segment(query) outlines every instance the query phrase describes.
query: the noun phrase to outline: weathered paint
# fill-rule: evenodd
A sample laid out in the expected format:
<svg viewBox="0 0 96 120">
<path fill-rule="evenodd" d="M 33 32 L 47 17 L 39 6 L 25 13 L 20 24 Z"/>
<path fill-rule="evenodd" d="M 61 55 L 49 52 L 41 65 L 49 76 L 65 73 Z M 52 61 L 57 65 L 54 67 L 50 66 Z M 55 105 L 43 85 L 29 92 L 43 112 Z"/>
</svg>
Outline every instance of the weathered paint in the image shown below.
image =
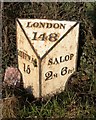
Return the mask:
<svg viewBox="0 0 96 120">
<path fill-rule="evenodd" d="M 46 94 L 54 93 L 58 92 L 62 92 L 60 91 L 64 90 L 65 86 L 67 81 L 71 74 L 72 75 L 76 69 L 76 62 L 77 54 L 78 38 L 78 25 L 72 30 L 71 31 L 66 37 L 65 35 L 65 38 L 58 43 L 48 54 L 49 55 L 46 55 L 42 61 L 41 65 L 42 67 L 41 72 L 42 70 L 42 79 L 41 77 L 42 83 L 42 96 L 46 96 Z"/>
<path fill-rule="evenodd" d="M 75 22 L 65 21 L 50 20 L 34 19 L 18 19 L 17 22 L 17 40 L 18 58 L 18 62 L 19 68 L 22 74 L 24 85 L 24 87 L 32 91 L 32 92 L 35 97 L 41 97 L 58 92 L 60 92 L 65 89 L 65 85 L 68 79 L 73 73 L 76 69 L 77 60 L 78 44 L 78 42 L 79 24 Z"/>
<path fill-rule="evenodd" d="M 34 94 L 34 96 L 39 97 L 39 73 L 38 75 L 39 71 L 39 61 L 36 55 L 32 49 L 32 48 L 23 32 L 19 24 L 18 23 L 17 21 L 17 44 L 18 60 L 18 66 L 20 70 L 21 74 L 22 72 L 22 77 L 24 86 L 26 89 Z M 30 56 L 30 60 L 28 60 L 27 56 L 25 60 L 24 54 L 25 56 L 25 54 L 29 56 Z M 37 64 L 36 68 L 34 64 L 34 59 L 36 59 L 37 63 Z M 22 52 L 21 56 L 20 53 L 20 52 Z"/>
</svg>

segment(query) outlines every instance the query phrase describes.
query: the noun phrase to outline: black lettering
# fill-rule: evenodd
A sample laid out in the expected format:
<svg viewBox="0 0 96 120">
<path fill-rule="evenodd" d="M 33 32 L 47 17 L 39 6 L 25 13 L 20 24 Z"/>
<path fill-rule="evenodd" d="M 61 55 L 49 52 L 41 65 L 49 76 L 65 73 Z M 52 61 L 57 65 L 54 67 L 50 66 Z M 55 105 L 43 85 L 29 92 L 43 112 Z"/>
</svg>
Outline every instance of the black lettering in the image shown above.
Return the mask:
<svg viewBox="0 0 96 120">
<path fill-rule="evenodd" d="M 37 60 L 35 58 L 33 62 L 34 67 L 37 67 Z"/>
<path fill-rule="evenodd" d="M 32 57 L 27 54 L 26 54 L 26 56 L 27 55 L 27 59 L 29 62 L 31 58 Z"/>
<path fill-rule="evenodd" d="M 38 22 L 34 22 L 36 23 L 33 23 L 33 27 L 39 27 L 39 23 Z"/>
<path fill-rule="evenodd" d="M 67 24 L 64 24 L 64 25 L 60 23 L 60 29 L 63 29 L 61 28 L 65 29 L 65 25 Z"/>
<path fill-rule="evenodd" d="M 52 65 L 53 61 L 53 59 L 51 57 L 48 62 L 48 65 Z"/>
<path fill-rule="evenodd" d="M 24 57 L 24 59 L 26 59 L 27 61 L 28 55 L 25 53 L 23 53 Z"/>
<path fill-rule="evenodd" d="M 55 60 L 53 64 L 59 64 L 58 59 L 56 57 Z"/>
<path fill-rule="evenodd" d="M 33 32 L 33 36 L 34 35 L 32 40 L 36 40 L 37 32 Z"/>
<path fill-rule="evenodd" d="M 32 25 L 30 23 L 32 22 L 28 22 L 26 27 L 32 27 Z"/>
<path fill-rule="evenodd" d="M 74 55 L 75 54 L 70 54 L 70 60 L 72 60 L 72 59 Z"/>
<path fill-rule="evenodd" d="M 25 60 L 30 61 L 31 58 L 32 57 L 22 51 L 19 51 L 18 49 L 18 55 L 24 59 L 27 59 Z"/>
<path fill-rule="evenodd" d="M 39 39 L 42 38 L 41 40 L 44 41 L 45 39 L 46 33 L 45 33 L 43 34 L 42 34 L 38 37 Z"/>
<path fill-rule="evenodd" d="M 55 72 L 54 77 L 58 77 L 57 72 L 56 74 Z"/>
<path fill-rule="evenodd" d="M 57 23 L 53 24 L 53 27 L 57 29 L 58 27 L 59 29 L 59 25 L 60 24 Z"/>
<path fill-rule="evenodd" d="M 31 70 L 30 69 L 30 65 L 25 65 L 27 64 L 23 63 L 24 67 L 24 72 L 27 72 L 25 73 L 30 74 Z"/>
<path fill-rule="evenodd" d="M 60 63 L 63 62 L 64 62 L 64 60 L 62 56 L 60 56 Z"/>
<path fill-rule="evenodd" d="M 51 33 L 49 36 L 49 41 L 53 42 L 57 40 L 58 38 L 58 34 L 54 33 Z"/>
<path fill-rule="evenodd" d="M 65 61 L 68 61 L 69 59 L 69 55 L 66 55 L 65 57 Z"/>
<path fill-rule="evenodd" d="M 48 71 L 45 75 L 46 79 L 44 80 L 48 80 L 52 79 L 53 72 L 52 71 Z"/>
<path fill-rule="evenodd" d="M 41 28 L 52 28 L 52 27 L 56 29 L 59 29 L 57 28 L 61 29 L 65 29 L 65 25 L 67 24 L 57 23 L 46 23 L 38 22 L 40 23 L 36 22 L 32 23 L 33 22 L 27 22 L 26 28 L 27 27 L 34 27 L 38 28 L 36 27 Z"/>
<path fill-rule="evenodd" d="M 61 70 L 61 75 L 64 76 L 67 72 L 68 67 L 67 69 L 67 67 L 63 67 Z"/>
<path fill-rule="evenodd" d="M 51 28 L 52 27 L 52 23 L 45 23 L 47 24 L 46 28 Z"/>
<path fill-rule="evenodd" d="M 45 27 L 45 23 L 41 23 L 40 21 L 40 28 L 43 27 L 44 28 Z"/>
</svg>

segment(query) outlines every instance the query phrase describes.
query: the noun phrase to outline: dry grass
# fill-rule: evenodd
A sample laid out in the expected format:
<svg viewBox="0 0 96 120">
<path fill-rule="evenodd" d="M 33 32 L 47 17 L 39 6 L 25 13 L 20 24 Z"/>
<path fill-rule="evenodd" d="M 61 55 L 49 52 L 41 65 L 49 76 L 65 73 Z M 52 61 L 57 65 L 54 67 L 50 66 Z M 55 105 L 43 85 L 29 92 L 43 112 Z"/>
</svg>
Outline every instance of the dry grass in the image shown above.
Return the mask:
<svg viewBox="0 0 96 120">
<path fill-rule="evenodd" d="M 81 118 L 85 118 L 89 119 L 91 118 L 96 119 L 96 36 L 94 31 L 95 31 L 96 25 L 95 23 L 96 15 L 92 16 L 89 11 L 96 11 L 96 4 L 92 5 L 89 3 L 56 3 L 6 3 L 4 4 L 3 13 L 3 37 L 2 44 L 3 50 L 2 61 L 3 73 L 7 67 L 8 66 L 13 66 L 18 67 L 17 63 L 16 42 L 16 34 L 15 19 L 18 18 L 44 18 L 48 19 L 69 20 L 73 20 L 80 21 L 80 36 L 79 41 L 80 41 L 79 45 L 78 66 L 78 71 L 69 81 L 65 91 L 51 98 L 50 97 L 45 100 L 40 100 L 34 99 L 34 97 L 28 94 L 23 88 L 18 90 L 9 89 L 5 90 L 4 89 L 3 96 L 4 96 L 3 101 L 3 114 L 4 118 L 30 118 L 35 117 L 33 118 L 40 117 L 38 118 L 47 117 L 53 117 L 58 118 L 56 117 L 77 118 L 75 119 Z M 94 29 L 93 28 L 94 25 Z"/>
<path fill-rule="evenodd" d="M 16 118 L 17 114 L 16 116 L 17 110 L 18 105 L 17 107 L 18 99 L 14 96 L 12 97 L 8 97 L 3 99 L 3 109 L 2 110 L 3 118 Z"/>
</svg>

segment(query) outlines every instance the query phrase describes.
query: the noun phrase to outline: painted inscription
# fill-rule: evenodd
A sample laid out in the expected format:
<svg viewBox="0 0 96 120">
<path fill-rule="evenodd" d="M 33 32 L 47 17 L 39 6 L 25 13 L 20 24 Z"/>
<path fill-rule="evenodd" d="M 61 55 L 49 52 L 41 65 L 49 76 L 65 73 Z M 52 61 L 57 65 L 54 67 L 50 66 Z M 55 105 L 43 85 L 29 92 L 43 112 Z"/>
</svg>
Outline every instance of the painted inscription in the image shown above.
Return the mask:
<svg viewBox="0 0 96 120">
<path fill-rule="evenodd" d="M 41 28 L 54 29 L 52 28 L 57 29 L 65 29 L 66 25 L 67 24 L 58 23 L 54 23 L 40 22 L 27 22 L 26 24 L 26 28 L 33 28 L 33 29 L 37 28 Z M 43 41 L 48 40 L 51 42 L 54 42 L 58 40 L 60 36 L 60 33 L 54 33 L 54 32 L 49 34 L 44 32 L 45 33 L 40 33 L 36 32 L 36 29 L 33 33 L 32 31 L 32 36 L 33 36 L 31 40 L 39 40 Z"/>
<path fill-rule="evenodd" d="M 57 41 L 60 35 L 59 33 L 52 33 L 48 35 L 46 34 L 48 33 L 44 33 L 40 34 L 36 32 L 33 32 L 33 36 L 32 40 L 39 40 L 43 41 L 48 40 L 51 42 L 53 42 Z"/>
<path fill-rule="evenodd" d="M 18 67 L 22 74 L 24 88 L 30 92 L 33 96 L 37 98 L 42 97 L 47 95 L 51 95 L 57 93 L 59 93 L 65 89 L 65 85 L 67 81 L 76 70 L 77 53 L 78 45 L 78 41 L 79 25 L 77 22 L 73 21 L 68 21 L 64 20 L 62 21 L 56 20 L 36 19 L 17 19 L 17 42 L 18 62 Z"/>
<path fill-rule="evenodd" d="M 52 80 L 50 79 L 57 78 L 59 74 L 61 76 L 62 76 L 70 74 L 74 71 L 74 68 L 69 68 L 66 66 L 65 66 L 60 69 L 60 73 L 55 73 L 52 71 L 50 71 L 46 72 L 44 76 L 45 76 L 45 81 L 48 80 Z M 66 62 L 72 60 L 74 56 L 74 54 L 70 53 L 72 54 L 64 55 L 66 56 L 61 56 L 58 58 L 50 58 L 48 61 L 48 65 L 57 65 L 63 62 Z"/>
<path fill-rule="evenodd" d="M 55 65 L 60 64 L 60 63 L 69 61 L 73 59 L 74 55 L 75 54 L 70 53 L 72 54 L 64 55 L 66 56 L 61 56 L 57 58 L 58 57 L 54 58 L 51 58 L 49 59 L 47 64 L 50 65 Z M 37 67 L 37 60 L 35 59 L 31 56 L 24 52 L 20 50 L 18 50 L 18 55 L 22 58 L 30 62 L 31 63 L 33 63 L 34 67 Z M 48 80 L 52 80 L 50 79 L 57 78 L 58 77 L 58 73 L 54 73 L 53 71 L 49 71 L 47 72 L 46 72 L 44 76 L 45 76 L 45 81 Z M 63 76 L 69 74 L 71 74 L 74 70 L 74 68 L 69 69 L 69 68 L 65 66 L 63 67 L 62 67 L 60 71 L 60 75 Z M 23 63 L 24 72 L 27 72 L 25 73 L 30 74 L 31 71 L 30 66 L 31 65 L 25 65 L 27 64 Z"/>
<path fill-rule="evenodd" d="M 32 65 L 35 67 L 37 67 L 37 60 L 38 59 L 34 58 L 23 51 L 19 50 L 18 51 L 18 56 L 19 56 L 27 61 L 34 64 Z M 24 72 L 26 67 L 26 66 L 24 62 Z M 28 64 L 27 69 L 29 69 L 29 66 Z M 27 70 L 29 71 L 31 70 Z M 31 72 L 27 72 L 29 73 Z"/>
<path fill-rule="evenodd" d="M 61 56 L 58 58 L 50 58 L 48 61 L 48 65 L 51 65 L 56 64 L 54 65 L 67 61 L 72 60 L 72 59 L 74 55 L 75 54 L 68 54 L 70 55 Z"/>
<path fill-rule="evenodd" d="M 29 27 L 36 28 L 46 28 L 51 29 L 49 28 L 61 29 L 65 29 L 66 24 L 58 23 L 52 23 L 42 22 L 44 23 L 40 22 L 33 22 L 35 23 L 31 22 L 27 22 L 26 28 L 27 27 L 31 28 Z"/>
<path fill-rule="evenodd" d="M 60 76 L 64 76 L 72 73 L 73 71 L 74 73 L 74 68 L 69 69 L 68 67 L 62 67 L 59 74 Z M 53 71 L 49 71 L 45 73 L 45 81 L 48 80 L 52 80 L 50 79 L 57 78 L 58 77 L 58 73 L 54 73 Z"/>
<path fill-rule="evenodd" d="M 23 65 L 24 71 L 25 72 L 28 74 L 30 74 L 31 71 L 30 66 L 31 65 L 25 65 L 27 64 L 23 63 L 24 67 Z"/>
</svg>

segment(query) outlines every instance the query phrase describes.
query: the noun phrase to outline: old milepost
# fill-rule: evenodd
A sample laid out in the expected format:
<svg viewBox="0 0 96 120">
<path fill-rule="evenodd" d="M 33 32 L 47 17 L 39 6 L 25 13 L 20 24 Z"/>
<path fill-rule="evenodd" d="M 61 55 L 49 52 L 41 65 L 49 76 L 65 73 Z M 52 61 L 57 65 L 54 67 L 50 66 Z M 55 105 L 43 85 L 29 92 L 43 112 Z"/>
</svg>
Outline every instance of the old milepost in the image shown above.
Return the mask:
<svg viewBox="0 0 96 120">
<path fill-rule="evenodd" d="M 20 72 L 21 70 L 24 86 L 25 88 L 35 96 L 33 97 L 43 97 L 49 95 L 55 94 L 56 92 L 60 92 L 64 90 L 65 86 L 66 83 L 68 79 L 76 70 L 77 58 L 78 46 L 79 26 L 79 22 L 69 21 L 47 20 L 45 19 L 17 19 L 16 24 L 17 22 L 17 41 L 18 61 L 18 65 Z"/>
</svg>

